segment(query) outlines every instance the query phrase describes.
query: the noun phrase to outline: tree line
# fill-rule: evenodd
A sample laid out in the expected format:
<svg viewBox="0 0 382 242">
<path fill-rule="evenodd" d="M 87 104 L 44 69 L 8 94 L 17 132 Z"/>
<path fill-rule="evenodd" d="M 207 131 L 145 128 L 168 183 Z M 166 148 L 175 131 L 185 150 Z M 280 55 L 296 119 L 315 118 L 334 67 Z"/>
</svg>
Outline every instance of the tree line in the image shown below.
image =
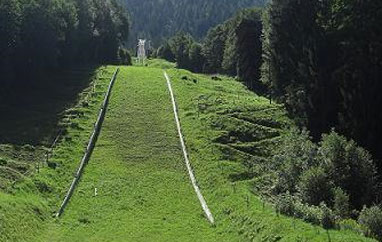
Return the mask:
<svg viewBox="0 0 382 242">
<path fill-rule="evenodd" d="M 338 131 L 354 139 L 360 144 L 371 151 L 378 162 L 379 169 L 382 173 L 382 151 L 379 140 L 382 135 L 382 114 L 380 110 L 382 99 L 380 93 L 382 86 L 381 80 L 382 76 L 382 2 L 370 0 L 361 1 L 353 0 L 327 0 L 323 1 L 273 0 L 265 13 L 264 24 L 263 55 L 263 62 L 261 70 L 262 81 L 266 84 L 276 97 L 285 103 L 288 109 L 298 120 L 301 125 L 308 127 L 315 139 L 319 138 L 323 132 L 328 132 L 333 126 Z"/>
<path fill-rule="evenodd" d="M 124 62 L 128 61 L 128 54 L 122 47 L 128 36 L 129 30 L 129 18 L 126 10 L 115 0 L 1 0 L 0 5 L 0 71 L 2 75 L 2 82 L 10 82 L 23 79 L 48 68 L 53 68 L 78 64 Z"/>
<path fill-rule="evenodd" d="M 262 49 L 261 35 L 262 33 L 262 13 L 261 9 L 256 8 L 242 10 L 229 20 L 210 29 L 207 34 L 202 43 L 198 43 L 189 33 L 181 32 L 170 38 L 161 46 L 157 49 L 157 56 L 172 61 L 176 61 L 179 68 L 188 69 L 195 72 L 212 73 L 220 73 L 238 77 L 241 81 L 245 82 L 248 87 L 264 91 L 264 85 L 259 82 L 254 81 L 260 78 L 261 55 Z"/>
<path fill-rule="evenodd" d="M 382 114 L 379 110 L 382 103 L 381 89 L 382 67 L 382 21 L 380 15 L 382 8 L 382 2 L 369 0 L 363 1 L 328 0 L 322 1 L 274 0 L 264 9 L 245 9 L 227 21 L 210 29 L 202 42 L 198 44 L 189 33 L 179 33 L 165 42 L 158 50 L 158 56 L 172 61 L 177 61 L 178 67 L 205 73 L 218 73 L 235 76 L 253 90 L 267 95 L 284 103 L 299 125 L 307 127 L 315 140 L 319 140 L 322 133 L 328 132 L 333 128 L 353 139 L 371 151 L 377 160 L 382 160 L 382 151 L 378 141 L 382 134 L 381 122 Z M 382 162 L 378 167 L 382 172 Z"/>
<path fill-rule="evenodd" d="M 204 37 L 208 30 L 212 27 L 230 18 L 234 13 L 240 9 L 255 6 L 263 6 L 267 0 L 211 0 L 207 1 L 203 0 L 168 0 L 164 1 L 154 0 L 124 0 L 125 3 L 131 15 L 132 22 L 130 47 L 135 47 L 137 38 L 144 38 L 152 41 L 152 44 L 157 47 L 166 39 L 174 35 L 179 31 L 188 32 L 198 40 Z"/>
</svg>

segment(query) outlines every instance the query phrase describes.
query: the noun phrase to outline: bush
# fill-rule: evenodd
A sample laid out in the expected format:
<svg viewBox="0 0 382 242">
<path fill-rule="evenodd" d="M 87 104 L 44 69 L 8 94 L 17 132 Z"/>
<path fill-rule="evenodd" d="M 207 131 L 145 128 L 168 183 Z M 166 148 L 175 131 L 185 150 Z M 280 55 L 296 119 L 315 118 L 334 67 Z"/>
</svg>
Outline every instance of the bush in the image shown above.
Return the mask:
<svg viewBox="0 0 382 242">
<path fill-rule="evenodd" d="M 306 222 L 311 223 L 316 225 L 320 225 L 321 223 L 321 215 L 322 213 L 319 207 L 315 206 L 310 206 L 301 202 L 302 201 L 297 201 L 295 204 L 294 209 L 295 207 L 294 216 L 301 219 L 302 219 Z"/>
<path fill-rule="evenodd" d="M 166 43 L 159 47 L 157 51 L 157 57 L 163 59 L 168 60 L 166 61 L 174 62 L 175 60 L 175 56 L 171 49 L 171 48 L 168 42 L 166 42 Z"/>
<path fill-rule="evenodd" d="M 118 55 L 119 61 L 120 63 L 118 64 L 128 65 L 132 65 L 132 59 L 130 54 L 127 49 L 123 48 L 119 48 Z"/>
<path fill-rule="evenodd" d="M 8 161 L 8 160 L 2 157 L 0 157 L 0 166 L 4 166 L 7 165 Z"/>
<path fill-rule="evenodd" d="M 377 206 L 373 206 L 369 208 L 365 207 L 364 207 L 359 217 L 358 222 L 365 227 L 365 234 L 368 236 L 372 236 L 379 240 L 382 240 L 382 211 L 381 207 Z"/>
<path fill-rule="evenodd" d="M 329 203 L 333 200 L 333 184 L 328 175 L 326 171 L 321 167 L 312 167 L 304 172 L 301 177 L 298 187 L 302 201 L 311 205 L 318 205 L 322 202 Z"/>
<path fill-rule="evenodd" d="M 317 146 L 310 140 L 309 133 L 304 129 L 301 133 L 298 129 L 293 129 L 289 134 L 285 136 L 283 140 L 279 150 L 273 158 L 273 162 L 272 163 L 274 167 L 270 168 L 277 171 L 278 179 L 273 190 L 276 194 L 283 193 L 287 191 L 294 193 L 297 191 L 296 187 L 300 180 L 300 176 L 304 171 L 317 164 Z"/>
<path fill-rule="evenodd" d="M 277 212 L 284 215 L 298 218 L 303 220 L 306 222 L 311 223 L 317 225 L 321 225 L 327 229 L 335 227 L 335 217 L 333 211 L 328 207 L 327 207 L 325 203 L 321 203 L 320 206 L 314 206 L 303 203 L 300 199 L 288 193 L 278 195 L 276 202 L 276 208 Z"/>
<path fill-rule="evenodd" d="M 351 217 L 350 216 L 350 211 L 349 196 L 340 188 L 335 188 L 334 190 L 334 194 L 333 209 L 336 215 L 341 218 L 343 219 Z"/>
<path fill-rule="evenodd" d="M 358 217 L 359 211 L 364 205 L 369 205 L 376 200 L 379 185 L 376 168 L 369 153 L 354 142 L 339 135 L 333 131 L 329 134 L 323 136 L 319 146 L 312 142 L 307 131 L 292 130 L 282 141 L 268 168 L 275 171 L 272 192 L 277 195 L 276 204 L 277 211 L 282 214 L 299 218 L 314 224 L 321 224 L 325 229 L 334 228 L 337 218 L 341 219 L 354 218 Z M 359 218 L 359 222 L 367 229 L 368 233 L 382 240 L 382 209 L 378 207 L 373 207 L 369 209 L 364 208 Z"/>
<path fill-rule="evenodd" d="M 337 187 L 340 187 L 349 194 L 350 202 L 355 208 L 360 209 L 364 205 L 369 205 L 374 201 L 377 187 L 377 179 L 376 168 L 369 153 L 365 150 L 357 145 L 354 141 L 349 141 L 344 138 L 333 131 L 328 135 L 323 135 L 320 149 L 320 153 L 323 157 L 326 163 L 325 165 L 332 179 Z"/>
<path fill-rule="evenodd" d="M 352 231 L 360 235 L 364 234 L 363 233 L 362 226 L 355 221 L 356 220 L 350 219 L 344 219 L 346 220 L 341 220 L 338 224 L 339 229 L 342 230 L 347 230 Z"/>
<path fill-rule="evenodd" d="M 329 209 L 325 203 L 321 203 L 320 205 L 321 215 L 321 225 L 322 225 L 324 229 L 329 229 L 334 228 L 335 224 L 335 217 L 333 212 L 330 208 Z"/>
<path fill-rule="evenodd" d="M 287 192 L 288 193 L 282 194 L 281 194 L 277 197 L 275 205 L 276 207 L 277 213 L 278 213 L 289 216 L 294 216 L 295 214 L 295 198 Z"/>
</svg>

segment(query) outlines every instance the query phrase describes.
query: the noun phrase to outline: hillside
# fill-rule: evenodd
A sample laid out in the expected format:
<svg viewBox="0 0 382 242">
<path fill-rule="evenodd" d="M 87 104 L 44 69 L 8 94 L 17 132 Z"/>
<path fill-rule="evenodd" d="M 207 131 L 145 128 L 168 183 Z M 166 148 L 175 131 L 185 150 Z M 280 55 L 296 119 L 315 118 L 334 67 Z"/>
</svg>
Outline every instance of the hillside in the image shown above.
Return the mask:
<svg viewBox="0 0 382 242">
<path fill-rule="evenodd" d="M 143 1 L 139 0 L 124 0 L 131 16 L 132 25 L 129 40 L 129 45 L 135 47 L 137 37 L 151 40 L 156 47 L 161 43 L 162 39 L 170 37 L 179 31 L 183 31 L 188 32 L 198 39 L 202 37 L 207 33 L 208 29 L 224 21 L 233 15 L 239 9 L 255 6 L 262 6 L 267 0 L 239 0 L 235 1 L 229 0 L 211 0 L 207 1 L 203 0 L 147 0 Z"/>
<path fill-rule="evenodd" d="M 331 230 L 327 233 L 324 229 L 304 222 L 278 214 L 274 207 L 263 199 L 253 186 L 259 183 L 261 163 L 271 155 L 281 135 L 294 125 L 287 116 L 283 106 L 269 103 L 267 99 L 253 94 L 240 83 L 231 78 L 206 76 L 171 68 L 172 64 L 157 60 L 148 62 L 151 67 L 122 67 L 115 84 L 101 134 L 92 157 L 78 186 L 63 216 L 57 220 L 52 218 L 66 192 L 85 147 L 102 98 L 115 67 L 111 66 L 97 70 L 92 78 L 83 77 L 83 83 L 88 83 L 89 88 L 83 91 L 77 104 L 65 112 L 65 118 L 60 122 L 66 131 L 54 151 L 49 164 L 42 162 L 38 173 L 34 163 L 21 155 L 14 155 L 12 159 L 20 163 L 30 162 L 32 175 L 22 176 L 11 185 L 5 184 L 0 194 L 1 228 L 0 241 L 7 241 L 260 241 L 325 241 L 329 235 L 332 241 L 369 241 L 351 231 Z M 215 218 L 217 224 L 210 226 L 204 216 L 188 178 L 181 153 L 166 83 L 161 67 L 165 67 L 172 81 L 187 149 L 198 183 Z M 26 154 L 24 150 L 10 144 L 1 146 L 0 154 L 7 162 L 16 151 Z M 0 166 L 5 170 L 14 163 L 6 162 Z M 248 166 L 248 160 L 254 161 L 252 167 Z M 27 130 L 28 121 L 24 125 Z"/>
<path fill-rule="evenodd" d="M 382 241 L 382 147 L 379 139 L 382 135 L 382 92 L 382 1 L 312 0 L 0 0 L 0 242 L 27 241 L 103 241 L 265 241 Z M 140 40 L 137 48 L 137 38 L 147 40 L 145 47 Z"/>
</svg>

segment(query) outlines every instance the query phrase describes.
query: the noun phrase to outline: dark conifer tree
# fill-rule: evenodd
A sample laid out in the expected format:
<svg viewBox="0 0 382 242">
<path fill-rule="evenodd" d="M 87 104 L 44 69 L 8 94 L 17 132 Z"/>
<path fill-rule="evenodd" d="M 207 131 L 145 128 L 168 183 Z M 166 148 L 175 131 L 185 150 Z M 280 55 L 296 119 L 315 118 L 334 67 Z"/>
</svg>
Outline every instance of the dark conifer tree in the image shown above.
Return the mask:
<svg viewBox="0 0 382 242">
<path fill-rule="evenodd" d="M 222 67 L 224 50 L 227 37 L 227 31 L 224 25 L 222 24 L 209 30 L 209 31 L 204 41 L 203 48 L 203 55 L 205 56 L 206 60 L 204 71 L 208 73 L 217 73 L 222 72 Z"/>
<path fill-rule="evenodd" d="M 235 46 L 237 53 L 237 75 L 240 80 L 244 81 L 247 86 L 253 90 L 263 92 L 264 90 L 263 86 L 260 81 L 260 70 L 262 59 L 262 47 L 261 38 L 262 30 L 261 11 L 256 9 L 241 13 L 244 15 L 235 30 L 237 37 L 237 41 Z"/>
</svg>

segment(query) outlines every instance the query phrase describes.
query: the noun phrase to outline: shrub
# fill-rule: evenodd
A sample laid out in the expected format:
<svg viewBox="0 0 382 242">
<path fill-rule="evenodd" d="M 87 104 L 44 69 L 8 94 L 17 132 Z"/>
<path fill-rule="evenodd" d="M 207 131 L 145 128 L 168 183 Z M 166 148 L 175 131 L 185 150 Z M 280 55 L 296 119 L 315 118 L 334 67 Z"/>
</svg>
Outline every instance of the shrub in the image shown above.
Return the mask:
<svg viewBox="0 0 382 242">
<path fill-rule="evenodd" d="M 289 216 L 295 217 L 303 220 L 306 222 L 311 223 L 317 225 L 322 225 L 325 229 L 333 228 L 335 224 L 335 217 L 333 211 L 327 207 L 325 203 L 321 203 L 320 206 L 314 206 L 303 203 L 300 199 L 288 193 L 278 195 L 276 202 L 276 206 L 277 212 L 284 215 Z"/>
<path fill-rule="evenodd" d="M 327 169 L 336 186 L 340 187 L 349 194 L 351 204 L 360 209 L 364 205 L 371 204 L 375 197 L 377 181 L 376 168 L 369 153 L 365 150 L 357 145 L 354 141 L 349 141 L 344 138 L 333 131 L 328 135 L 323 135 L 320 149 L 320 153 L 325 161 Z"/>
<path fill-rule="evenodd" d="M 157 53 L 157 57 L 160 58 L 164 59 L 168 61 L 173 62 L 175 61 L 175 56 L 171 49 L 171 48 L 168 42 L 165 42 L 163 45 L 158 48 Z"/>
<path fill-rule="evenodd" d="M 321 213 L 322 215 L 320 208 L 316 206 L 310 206 L 301 202 L 302 201 L 296 201 L 294 208 L 295 208 L 294 215 L 296 217 L 302 219 L 306 222 L 318 225 L 322 224 L 321 223 Z"/>
<path fill-rule="evenodd" d="M 6 159 L 2 157 L 0 157 L 0 166 L 4 166 L 7 165 L 8 162 L 7 159 Z"/>
<path fill-rule="evenodd" d="M 288 193 L 282 194 L 281 194 L 277 197 L 275 205 L 278 213 L 289 216 L 294 216 L 295 212 L 295 198 L 287 192 Z"/>
<path fill-rule="evenodd" d="M 365 227 L 365 234 L 369 236 L 372 236 L 379 240 L 382 240 L 382 211 L 381 207 L 377 206 L 373 206 L 369 208 L 365 207 L 364 207 L 359 217 L 358 222 Z"/>
<path fill-rule="evenodd" d="M 275 184 L 274 191 L 276 193 L 284 193 L 288 191 L 292 193 L 297 192 L 296 187 L 299 182 L 301 174 L 310 167 L 317 165 L 317 147 L 310 139 L 309 134 L 305 129 L 301 132 L 294 128 L 289 134 L 285 136 L 283 140 L 279 150 L 273 158 L 273 169 L 278 171 L 278 179 Z"/>
<path fill-rule="evenodd" d="M 119 48 L 118 53 L 119 60 L 120 64 L 128 65 L 132 65 L 132 59 L 130 54 L 127 49 L 123 48 Z"/>
<path fill-rule="evenodd" d="M 344 230 L 349 230 L 361 235 L 362 234 L 363 234 L 362 226 L 356 221 L 352 219 L 344 219 L 346 220 L 342 220 L 338 223 L 339 229 Z"/>
<path fill-rule="evenodd" d="M 351 217 L 350 216 L 350 211 L 349 196 L 340 188 L 335 188 L 334 190 L 334 194 L 333 209 L 336 215 L 342 219 Z"/>
<path fill-rule="evenodd" d="M 301 177 L 298 187 L 302 201 L 311 205 L 318 205 L 322 202 L 328 203 L 332 201 L 333 197 L 332 191 L 333 189 L 333 185 L 326 171 L 321 167 L 312 167 L 304 172 Z"/>
<path fill-rule="evenodd" d="M 324 229 L 329 229 L 334 228 L 335 224 L 335 217 L 333 212 L 330 208 L 329 209 L 325 203 L 321 203 L 320 205 L 321 215 L 321 225 L 322 225 Z"/>
</svg>

